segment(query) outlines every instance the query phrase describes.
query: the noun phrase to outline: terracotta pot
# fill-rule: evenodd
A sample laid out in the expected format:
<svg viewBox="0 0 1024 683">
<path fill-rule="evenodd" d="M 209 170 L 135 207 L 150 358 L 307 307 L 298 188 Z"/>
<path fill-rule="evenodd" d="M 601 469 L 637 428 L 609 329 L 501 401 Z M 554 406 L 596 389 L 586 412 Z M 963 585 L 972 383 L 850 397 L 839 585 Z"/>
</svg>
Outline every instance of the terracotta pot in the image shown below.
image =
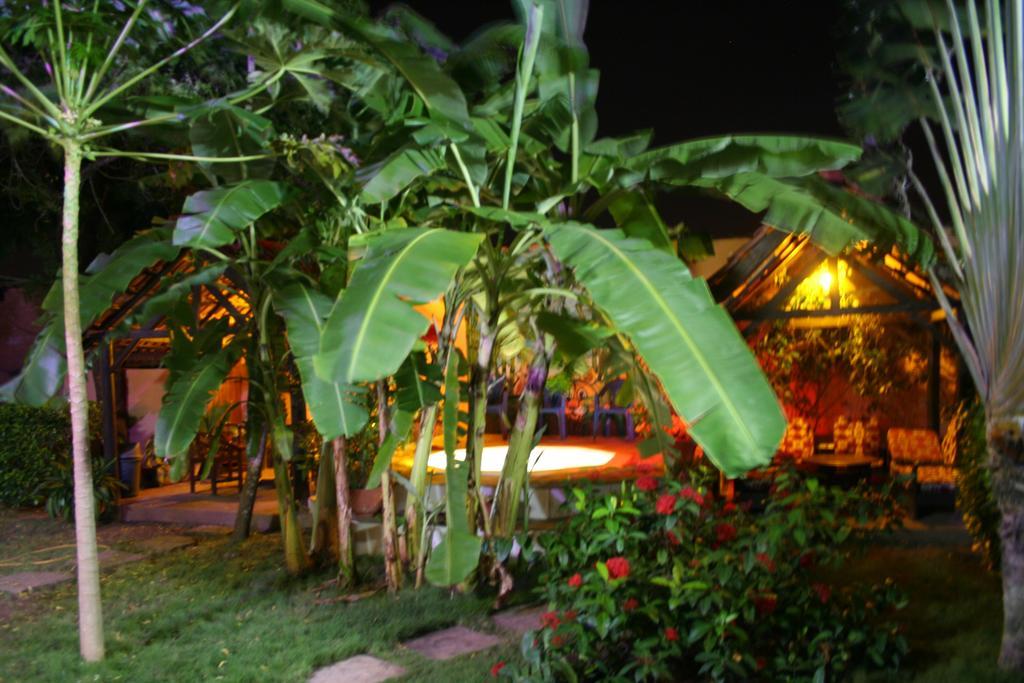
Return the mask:
<svg viewBox="0 0 1024 683">
<path fill-rule="evenodd" d="M 357 516 L 371 516 L 379 513 L 382 509 L 382 489 L 379 487 L 372 489 L 349 489 L 350 504 L 353 514 Z"/>
</svg>

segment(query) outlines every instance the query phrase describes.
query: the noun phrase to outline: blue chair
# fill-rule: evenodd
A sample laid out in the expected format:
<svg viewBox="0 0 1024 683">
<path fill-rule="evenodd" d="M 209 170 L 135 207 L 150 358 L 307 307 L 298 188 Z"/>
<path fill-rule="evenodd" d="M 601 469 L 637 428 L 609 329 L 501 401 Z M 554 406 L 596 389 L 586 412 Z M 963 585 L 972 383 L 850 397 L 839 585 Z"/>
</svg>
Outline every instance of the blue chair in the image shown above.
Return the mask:
<svg viewBox="0 0 1024 683">
<path fill-rule="evenodd" d="M 504 377 L 499 377 L 492 380 L 488 385 L 487 396 L 486 414 L 493 414 L 498 416 L 499 428 L 503 438 L 507 438 L 509 429 L 507 416 L 509 398 Z"/>
<path fill-rule="evenodd" d="M 605 435 L 609 436 L 609 429 L 608 422 L 613 418 L 623 417 L 625 422 L 626 439 L 632 442 L 635 438 L 635 430 L 631 410 L 632 404 L 625 407 L 619 407 L 616 403 L 616 397 L 624 384 L 624 380 L 618 379 L 607 383 L 597 394 L 594 400 L 593 423 L 593 440 L 597 438 L 599 427 L 604 419 Z M 602 400 L 603 396 L 607 398 Z"/>
<path fill-rule="evenodd" d="M 566 396 L 558 392 L 551 392 L 545 389 L 541 406 L 539 412 L 540 419 L 546 422 L 546 415 L 554 415 L 557 421 L 560 440 L 565 440 L 567 436 L 566 421 Z"/>
</svg>

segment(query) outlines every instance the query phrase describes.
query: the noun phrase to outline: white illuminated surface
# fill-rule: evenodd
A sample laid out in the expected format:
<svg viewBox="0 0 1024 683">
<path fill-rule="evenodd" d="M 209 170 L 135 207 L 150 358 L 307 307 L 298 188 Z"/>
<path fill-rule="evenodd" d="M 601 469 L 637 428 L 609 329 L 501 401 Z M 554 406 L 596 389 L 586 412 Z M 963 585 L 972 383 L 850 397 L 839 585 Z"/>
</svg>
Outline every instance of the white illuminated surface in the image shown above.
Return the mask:
<svg viewBox="0 0 1024 683">
<path fill-rule="evenodd" d="M 614 452 L 596 448 L 562 445 L 541 445 L 530 453 L 528 471 L 533 472 L 546 472 L 571 469 L 599 467 L 608 463 L 614 456 Z M 507 452 L 507 446 L 484 446 L 481 467 L 482 472 L 496 474 L 501 472 Z M 437 451 L 428 456 L 428 468 L 444 471 L 446 465 L 446 454 L 442 451 Z M 465 449 L 461 448 L 455 450 L 455 458 L 460 461 L 465 460 L 466 454 Z"/>
</svg>

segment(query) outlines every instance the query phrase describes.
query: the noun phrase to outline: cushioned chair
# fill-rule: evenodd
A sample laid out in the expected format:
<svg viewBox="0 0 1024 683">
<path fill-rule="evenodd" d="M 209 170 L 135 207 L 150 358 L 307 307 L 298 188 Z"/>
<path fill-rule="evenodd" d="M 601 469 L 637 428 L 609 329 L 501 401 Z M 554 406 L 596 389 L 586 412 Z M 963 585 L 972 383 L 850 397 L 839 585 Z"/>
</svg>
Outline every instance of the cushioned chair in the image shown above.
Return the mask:
<svg viewBox="0 0 1024 683">
<path fill-rule="evenodd" d="M 635 439 L 635 430 L 631 411 L 632 405 L 621 407 L 616 404 L 616 397 L 624 384 L 624 380 L 618 379 L 607 383 L 596 395 L 594 401 L 593 424 L 593 439 L 597 437 L 600 426 L 604 420 L 606 436 L 609 433 L 607 422 L 614 417 L 623 417 L 625 422 L 626 438 L 631 441 Z"/>
<path fill-rule="evenodd" d="M 800 462 L 814 454 L 814 435 L 808 420 L 798 416 L 789 421 L 779 450 L 780 454 L 790 459 Z"/>
<path fill-rule="evenodd" d="M 909 429 L 893 428 L 887 432 L 887 442 L 891 457 L 890 470 L 893 475 L 914 474 L 917 483 L 924 485 L 935 485 L 952 486 L 955 482 L 955 468 L 953 464 L 954 452 L 943 453 L 937 434 L 931 429 Z"/>
<path fill-rule="evenodd" d="M 833 433 L 834 446 L 836 455 L 853 455 L 873 457 L 878 457 L 880 450 L 880 432 L 877 417 L 872 417 L 868 420 L 850 420 L 844 416 L 840 416 L 835 423 Z"/>
</svg>

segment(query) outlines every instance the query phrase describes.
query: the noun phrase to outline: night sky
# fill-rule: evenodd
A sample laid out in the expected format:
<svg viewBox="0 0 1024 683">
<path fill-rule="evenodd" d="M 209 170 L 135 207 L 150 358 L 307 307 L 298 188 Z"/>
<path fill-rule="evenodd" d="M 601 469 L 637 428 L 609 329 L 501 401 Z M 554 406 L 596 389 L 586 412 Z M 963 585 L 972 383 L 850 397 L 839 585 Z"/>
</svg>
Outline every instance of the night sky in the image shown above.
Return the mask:
<svg viewBox="0 0 1024 683">
<path fill-rule="evenodd" d="M 762 2 L 737 0 L 685 1 L 634 0 L 626 2 L 592 0 L 586 38 L 593 66 L 602 72 L 598 100 L 599 136 L 624 134 L 642 128 L 655 128 L 655 144 L 665 144 L 690 138 L 734 132 L 800 133 L 839 137 L 843 135 L 833 110 L 838 93 L 833 38 L 838 20 L 837 1 L 777 0 Z M 404 3 L 430 19 L 447 35 L 460 42 L 487 23 L 513 18 L 511 3 L 500 0 L 410 0 Z M 717 235 L 745 234 L 757 225 L 756 217 L 726 202 L 699 198 L 659 197 L 659 205 L 668 223 L 685 222 L 688 226 Z M 392 3 L 376 1 L 370 4 L 375 15 Z"/>
</svg>

